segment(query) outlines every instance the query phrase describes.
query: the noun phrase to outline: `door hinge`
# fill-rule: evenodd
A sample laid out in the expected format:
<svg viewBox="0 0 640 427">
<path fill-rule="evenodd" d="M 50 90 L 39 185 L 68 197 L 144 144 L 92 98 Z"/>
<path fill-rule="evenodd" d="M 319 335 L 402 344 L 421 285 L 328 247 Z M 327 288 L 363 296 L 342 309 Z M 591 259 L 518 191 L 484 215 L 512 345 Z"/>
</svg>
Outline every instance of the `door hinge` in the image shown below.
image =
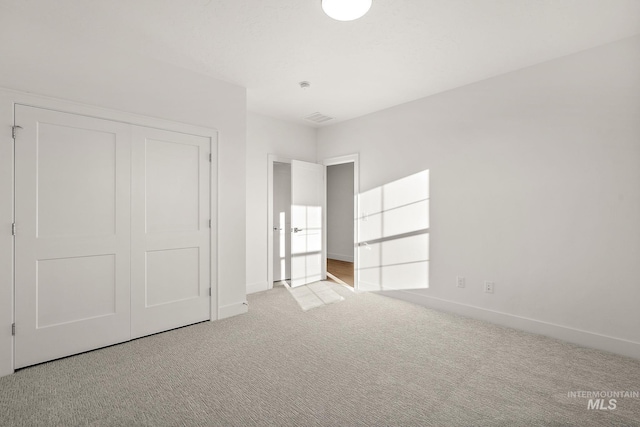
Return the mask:
<svg viewBox="0 0 640 427">
<path fill-rule="evenodd" d="M 209 296 L 213 295 L 212 294 L 212 288 L 209 288 Z"/>
<path fill-rule="evenodd" d="M 209 161 L 212 162 L 212 153 L 210 153 L 209 156 Z"/>
<path fill-rule="evenodd" d="M 12 336 L 15 336 L 16 330 L 16 326 L 14 322 L 12 325 Z"/>
<path fill-rule="evenodd" d="M 14 223 L 12 223 L 12 235 L 15 236 L 16 234 L 16 224 Z"/>
<path fill-rule="evenodd" d="M 12 126 L 12 139 L 15 139 L 17 134 L 17 129 L 22 129 L 22 127 L 17 125 L 13 125 L 15 126 Z"/>
<path fill-rule="evenodd" d="M 212 223 L 211 218 L 208 223 L 209 227 L 210 229 L 212 225 Z"/>
</svg>

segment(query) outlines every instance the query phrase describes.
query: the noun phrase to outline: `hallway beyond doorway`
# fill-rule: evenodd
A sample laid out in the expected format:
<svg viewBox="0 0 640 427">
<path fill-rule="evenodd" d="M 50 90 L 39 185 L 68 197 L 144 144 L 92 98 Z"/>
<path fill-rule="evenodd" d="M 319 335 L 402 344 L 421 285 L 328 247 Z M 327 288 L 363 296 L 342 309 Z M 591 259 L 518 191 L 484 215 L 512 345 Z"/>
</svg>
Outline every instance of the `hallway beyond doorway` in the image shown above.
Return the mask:
<svg viewBox="0 0 640 427">
<path fill-rule="evenodd" d="M 354 263 L 350 262 L 343 261 L 327 258 L 327 279 L 335 282 L 340 284 L 339 280 L 343 282 L 351 287 L 355 286 L 354 285 Z M 334 277 L 339 279 L 335 281 Z"/>
</svg>

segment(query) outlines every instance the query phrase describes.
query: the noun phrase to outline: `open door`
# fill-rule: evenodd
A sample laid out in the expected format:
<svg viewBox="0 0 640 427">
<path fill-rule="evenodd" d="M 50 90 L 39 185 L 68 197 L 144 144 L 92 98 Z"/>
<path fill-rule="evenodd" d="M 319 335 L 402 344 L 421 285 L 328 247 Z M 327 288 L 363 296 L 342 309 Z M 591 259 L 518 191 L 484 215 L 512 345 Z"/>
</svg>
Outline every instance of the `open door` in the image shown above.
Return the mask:
<svg viewBox="0 0 640 427">
<path fill-rule="evenodd" d="M 293 160 L 291 166 L 291 244 L 291 287 L 299 286 L 318 281 L 322 279 L 322 237 L 323 217 L 322 208 L 324 196 L 324 165 Z"/>
</svg>

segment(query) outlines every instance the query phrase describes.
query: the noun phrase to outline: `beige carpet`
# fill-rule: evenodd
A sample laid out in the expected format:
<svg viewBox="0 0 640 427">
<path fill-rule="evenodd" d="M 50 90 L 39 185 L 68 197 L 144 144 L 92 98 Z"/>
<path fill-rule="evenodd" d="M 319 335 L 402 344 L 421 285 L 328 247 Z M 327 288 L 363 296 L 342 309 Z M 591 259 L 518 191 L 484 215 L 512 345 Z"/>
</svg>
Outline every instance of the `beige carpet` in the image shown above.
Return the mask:
<svg viewBox="0 0 640 427">
<path fill-rule="evenodd" d="M 207 322 L 25 369 L 0 380 L 0 425 L 5 426 L 479 426 L 640 426 L 640 398 L 619 398 L 615 410 L 588 409 L 588 399 L 567 396 L 572 391 L 636 391 L 640 389 L 640 361 L 580 347 L 550 339 L 439 312 L 373 294 L 357 294 L 332 283 L 331 288 L 345 299 L 304 312 L 284 287 L 249 296 L 250 313 L 218 322 Z"/>
</svg>

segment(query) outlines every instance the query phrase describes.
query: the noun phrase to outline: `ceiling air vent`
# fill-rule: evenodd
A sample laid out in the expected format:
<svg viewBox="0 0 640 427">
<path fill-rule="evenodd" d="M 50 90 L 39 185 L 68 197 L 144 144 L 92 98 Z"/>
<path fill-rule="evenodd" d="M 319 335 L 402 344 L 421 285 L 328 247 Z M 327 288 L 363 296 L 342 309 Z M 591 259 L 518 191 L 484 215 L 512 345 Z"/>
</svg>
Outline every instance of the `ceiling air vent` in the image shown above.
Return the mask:
<svg viewBox="0 0 640 427">
<path fill-rule="evenodd" d="M 330 117 L 322 114 L 318 112 L 316 112 L 304 117 L 304 119 L 317 123 L 322 123 L 333 119 L 333 117 Z"/>
</svg>

